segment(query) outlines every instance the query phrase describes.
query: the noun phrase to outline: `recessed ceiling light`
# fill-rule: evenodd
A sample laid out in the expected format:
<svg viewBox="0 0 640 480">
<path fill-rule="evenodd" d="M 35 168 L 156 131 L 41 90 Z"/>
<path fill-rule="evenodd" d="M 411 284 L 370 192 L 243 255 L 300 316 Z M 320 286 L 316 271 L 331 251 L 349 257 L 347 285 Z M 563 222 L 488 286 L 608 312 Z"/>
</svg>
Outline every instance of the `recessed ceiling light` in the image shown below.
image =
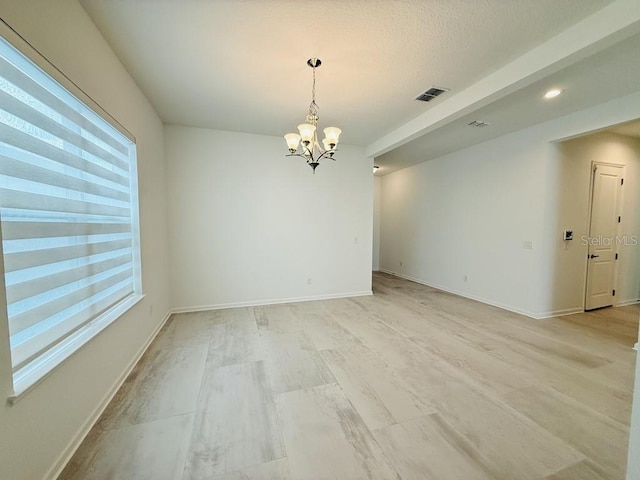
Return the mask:
<svg viewBox="0 0 640 480">
<path fill-rule="evenodd" d="M 549 90 L 544 94 L 544 98 L 549 99 L 554 98 L 560 95 L 563 91 L 562 89 L 554 88 Z"/>
</svg>

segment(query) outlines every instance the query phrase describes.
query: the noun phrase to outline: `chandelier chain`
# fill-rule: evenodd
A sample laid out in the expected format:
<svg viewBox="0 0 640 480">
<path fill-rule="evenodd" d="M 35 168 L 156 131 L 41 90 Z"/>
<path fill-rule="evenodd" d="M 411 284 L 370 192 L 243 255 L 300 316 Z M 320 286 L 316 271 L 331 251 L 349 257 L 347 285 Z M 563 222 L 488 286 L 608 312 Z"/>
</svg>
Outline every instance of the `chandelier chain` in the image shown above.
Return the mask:
<svg viewBox="0 0 640 480">
<path fill-rule="evenodd" d="M 313 75 L 312 94 L 312 103 L 314 103 L 315 105 L 316 95 L 316 67 L 313 67 Z"/>
<path fill-rule="evenodd" d="M 309 110 L 307 118 L 307 121 L 314 125 L 317 125 L 319 117 L 318 116 L 318 110 L 319 108 L 316 102 L 316 67 L 312 66 L 313 73 L 312 94 L 312 101 L 309 106 Z"/>
</svg>

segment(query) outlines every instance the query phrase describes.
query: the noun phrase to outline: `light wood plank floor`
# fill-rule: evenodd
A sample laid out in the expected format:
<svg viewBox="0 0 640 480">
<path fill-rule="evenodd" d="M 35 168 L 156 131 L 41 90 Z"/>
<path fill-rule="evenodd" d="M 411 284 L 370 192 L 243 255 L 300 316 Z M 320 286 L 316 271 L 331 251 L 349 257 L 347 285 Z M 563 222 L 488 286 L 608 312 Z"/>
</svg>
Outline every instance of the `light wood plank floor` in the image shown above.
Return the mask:
<svg viewBox="0 0 640 480">
<path fill-rule="evenodd" d="M 631 348 L 637 338 L 639 309 L 637 305 L 545 320 L 535 320 L 384 274 L 374 274 L 375 296 L 173 315 L 61 475 L 60 479 L 180 479 L 213 480 L 344 479 L 524 480 L 531 479 L 611 480 L 624 478 L 636 353 Z"/>
</svg>

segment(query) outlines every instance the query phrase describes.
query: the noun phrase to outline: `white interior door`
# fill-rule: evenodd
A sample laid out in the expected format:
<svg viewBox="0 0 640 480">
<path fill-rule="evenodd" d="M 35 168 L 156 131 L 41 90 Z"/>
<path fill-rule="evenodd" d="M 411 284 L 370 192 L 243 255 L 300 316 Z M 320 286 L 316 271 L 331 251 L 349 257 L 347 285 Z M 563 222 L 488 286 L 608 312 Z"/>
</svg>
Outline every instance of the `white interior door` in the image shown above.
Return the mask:
<svg viewBox="0 0 640 480">
<path fill-rule="evenodd" d="M 589 310 L 613 305 L 615 292 L 614 287 L 617 253 L 617 236 L 621 219 L 621 199 L 624 167 L 604 164 L 594 164 L 591 211 L 589 234 L 587 277 L 585 309 Z"/>
</svg>

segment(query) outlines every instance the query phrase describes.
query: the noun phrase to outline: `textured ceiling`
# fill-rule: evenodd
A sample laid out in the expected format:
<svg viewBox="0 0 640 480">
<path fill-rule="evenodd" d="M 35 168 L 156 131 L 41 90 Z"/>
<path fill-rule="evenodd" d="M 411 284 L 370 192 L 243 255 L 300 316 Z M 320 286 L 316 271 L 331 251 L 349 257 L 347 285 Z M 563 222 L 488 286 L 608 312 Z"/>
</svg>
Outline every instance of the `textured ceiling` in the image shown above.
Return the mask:
<svg viewBox="0 0 640 480">
<path fill-rule="evenodd" d="M 80 0 L 82 4 L 165 122 L 278 136 L 293 129 L 304 117 L 310 98 L 311 70 L 304 64 L 311 55 L 324 60 L 318 72 L 317 96 L 321 126 L 335 125 L 343 128 L 342 142 L 365 146 L 443 101 L 556 34 L 612 2 L 603 0 L 220 0 Z M 431 85 L 449 87 L 452 91 L 427 105 L 412 99 Z"/>
</svg>

